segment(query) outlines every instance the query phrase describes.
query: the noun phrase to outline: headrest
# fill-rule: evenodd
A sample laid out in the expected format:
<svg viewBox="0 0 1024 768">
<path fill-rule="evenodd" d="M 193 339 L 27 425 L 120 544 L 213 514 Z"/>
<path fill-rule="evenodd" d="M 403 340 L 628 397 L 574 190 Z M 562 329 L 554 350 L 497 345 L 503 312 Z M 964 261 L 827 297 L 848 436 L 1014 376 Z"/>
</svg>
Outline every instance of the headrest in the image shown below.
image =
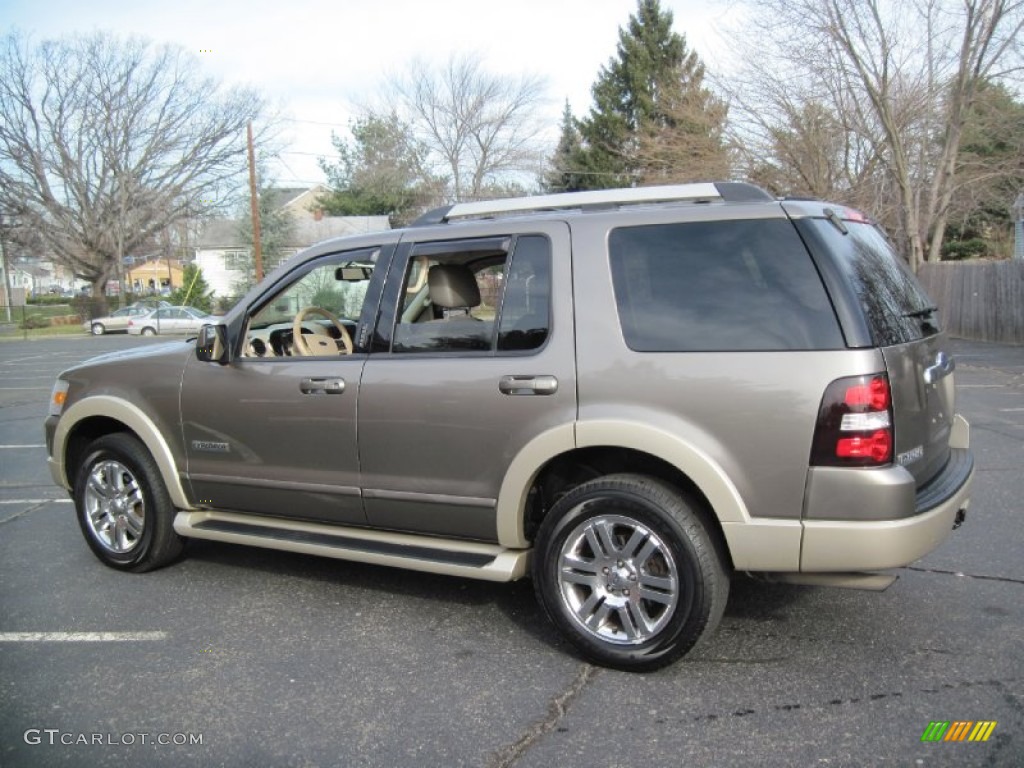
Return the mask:
<svg viewBox="0 0 1024 768">
<path fill-rule="evenodd" d="M 432 304 L 445 308 L 470 308 L 478 306 L 481 302 L 480 292 L 475 277 L 466 265 L 444 264 L 431 266 L 428 272 L 429 293 Z"/>
</svg>

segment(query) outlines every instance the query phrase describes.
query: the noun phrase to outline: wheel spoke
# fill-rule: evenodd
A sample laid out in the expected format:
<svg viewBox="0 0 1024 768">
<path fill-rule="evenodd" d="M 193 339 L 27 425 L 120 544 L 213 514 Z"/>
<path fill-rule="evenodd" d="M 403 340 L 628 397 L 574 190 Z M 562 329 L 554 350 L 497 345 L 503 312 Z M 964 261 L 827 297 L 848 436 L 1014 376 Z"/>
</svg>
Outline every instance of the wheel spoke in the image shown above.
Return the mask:
<svg viewBox="0 0 1024 768">
<path fill-rule="evenodd" d="M 595 575 L 599 572 L 600 568 L 595 560 L 584 559 L 572 554 L 563 555 L 562 562 L 562 568 Z"/>
<path fill-rule="evenodd" d="M 629 539 L 620 550 L 621 554 L 626 557 L 632 559 L 635 557 L 636 551 L 648 536 L 648 532 L 644 528 L 636 527 Z"/>
<path fill-rule="evenodd" d="M 619 608 L 618 613 L 623 630 L 629 640 L 634 641 L 645 638 L 650 629 L 649 623 L 643 615 L 639 608 L 634 602 L 630 601 L 623 606 Z"/>
<path fill-rule="evenodd" d="M 646 541 L 641 549 L 633 559 L 635 564 L 638 568 L 642 568 L 643 566 L 651 556 L 660 550 L 659 544 L 653 537 L 649 537 Z"/>
<path fill-rule="evenodd" d="M 110 497 L 110 490 L 111 490 L 103 478 L 104 472 L 103 467 L 99 467 L 89 475 L 88 488 L 102 498 L 106 499 Z"/>
<path fill-rule="evenodd" d="M 130 507 L 142 509 L 143 505 L 143 497 L 141 489 L 137 483 L 133 481 L 126 489 L 125 498 L 126 502 Z"/>
<path fill-rule="evenodd" d="M 668 605 L 673 605 L 676 596 L 672 593 L 649 589 L 641 586 L 639 590 L 639 595 L 641 599 L 648 600 Z"/>
<path fill-rule="evenodd" d="M 596 574 L 590 574 L 582 573 L 569 569 L 562 569 L 560 576 L 562 582 L 567 583 L 577 584 L 593 588 L 597 579 Z"/>
<path fill-rule="evenodd" d="M 585 616 L 585 622 L 592 630 L 597 631 L 606 620 L 612 609 L 612 607 L 605 601 L 600 604 L 596 611 L 587 616 L 583 612 L 582 607 L 580 613 Z M 596 595 L 595 592 L 588 600 L 583 607 L 586 607 Z M 602 600 L 598 595 L 597 599 Z"/>
<path fill-rule="evenodd" d="M 114 548 L 119 551 L 124 551 L 127 542 L 126 535 L 126 526 L 124 518 L 118 517 L 114 522 L 111 538 L 111 542 Z"/>
<path fill-rule="evenodd" d="M 610 556 L 619 552 L 615 543 L 613 533 L 613 524 L 606 520 L 599 520 L 594 523 L 593 528 L 595 528 L 603 548 L 603 553 Z"/>
<path fill-rule="evenodd" d="M 592 551 L 596 558 L 607 557 L 609 553 L 603 548 L 602 543 L 598 540 L 598 536 L 595 530 L 594 526 L 588 526 L 585 530 L 585 537 Z"/>
<path fill-rule="evenodd" d="M 129 511 L 125 516 L 125 522 L 128 532 L 136 539 L 142 536 L 144 524 L 144 520 L 133 511 Z"/>
<path fill-rule="evenodd" d="M 674 592 L 675 588 L 675 583 L 674 579 L 665 577 L 657 576 L 647 573 L 642 572 L 639 577 L 639 583 L 641 587 L 651 588 L 665 592 Z"/>
</svg>

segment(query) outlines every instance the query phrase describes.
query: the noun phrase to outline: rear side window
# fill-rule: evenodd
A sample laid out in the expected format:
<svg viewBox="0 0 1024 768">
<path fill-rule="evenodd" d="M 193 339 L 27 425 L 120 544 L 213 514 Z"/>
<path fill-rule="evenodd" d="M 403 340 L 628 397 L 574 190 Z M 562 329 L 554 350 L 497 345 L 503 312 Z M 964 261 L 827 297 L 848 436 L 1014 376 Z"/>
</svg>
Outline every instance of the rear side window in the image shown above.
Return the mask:
<svg viewBox="0 0 1024 768">
<path fill-rule="evenodd" d="M 892 249 L 880 231 L 872 224 L 843 221 L 847 234 L 825 219 L 813 219 L 807 223 L 833 255 L 846 280 L 852 287 L 863 311 L 875 345 L 883 347 L 915 341 L 938 332 L 937 317 L 932 303 L 914 276 Z"/>
<path fill-rule="evenodd" d="M 843 348 L 843 338 L 826 291 L 808 252 L 788 219 L 680 223 L 614 229 L 608 241 L 617 308 L 625 341 L 631 349 L 644 352 L 715 351 L 769 351 Z"/>
</svg>

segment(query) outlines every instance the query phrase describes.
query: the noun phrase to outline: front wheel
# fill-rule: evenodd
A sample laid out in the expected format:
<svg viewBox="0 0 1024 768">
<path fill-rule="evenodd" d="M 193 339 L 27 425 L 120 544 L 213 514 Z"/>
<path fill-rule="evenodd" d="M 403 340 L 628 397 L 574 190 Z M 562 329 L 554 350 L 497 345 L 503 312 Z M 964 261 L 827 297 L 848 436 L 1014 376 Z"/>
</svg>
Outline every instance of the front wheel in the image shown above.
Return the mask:
<svg viewBox="0 0 1024 768">
<path fill-rule="evenodd" d="M 181 553 L 185 542 L 173 529 L 174 507 L 154 461 L 145 447 L 136 437 L 116 432 L 97 439 L 88 448 L 75 477 L 74 497 L 79 524 L 88 544 L 96 556 L 105 564 L 116 569 L 137 572 L 147 571 L 172 563 Z"/>
<path fill-rule="evenodd" d="M 105 327 L 100 323 L 94 323 L 91 327 L 91 333 L 98 336 L 105 334 Z"/>
<path fill-rule="evenodd" d="M 594 479 L 573 489 L 555 504 L 539 528 L 533 563 L 533 579 L 537 597 L 550 619 L 585 657 L 599 664 L 629 671 L 646 671 L 666 666 L 685 654 L 718 625 L 727 600 L 730 579 L 712 535 L 697 512 L 698 507 L 668 483 L 641 475 L 621 474 Z"/>
</svg>

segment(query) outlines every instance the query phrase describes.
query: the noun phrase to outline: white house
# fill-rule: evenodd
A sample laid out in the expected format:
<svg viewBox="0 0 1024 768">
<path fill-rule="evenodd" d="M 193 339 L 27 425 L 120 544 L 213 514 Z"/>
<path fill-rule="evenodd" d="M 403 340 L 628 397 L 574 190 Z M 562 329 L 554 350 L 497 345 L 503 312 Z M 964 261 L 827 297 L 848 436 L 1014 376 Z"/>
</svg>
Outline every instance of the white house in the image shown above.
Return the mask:
<svg viewBox="0 0 1024 768">
<path fill-rule="evenodd" d="M 310 189 L 271 189 L 277 206 L 288 211 L 293 220 L 292 241 L 284 248 L 283 258 L 287 258 L 308 246 L 332 237 L 380 231 L 390 229 L 388 216 L 346 216 L 342 217 L 324 216 L 315 200 L 327 190 L 321 185 Z M 242 240 L 240 220 L 217 219 L 206 222 L 198 237 L 195 250 L 195 263 L 202 269 L 203 277 L 217 296 L 236 296 L 238 283 L 244 278 L 246 265 L 251 261 L 248 244 Z"/>
</svg>

